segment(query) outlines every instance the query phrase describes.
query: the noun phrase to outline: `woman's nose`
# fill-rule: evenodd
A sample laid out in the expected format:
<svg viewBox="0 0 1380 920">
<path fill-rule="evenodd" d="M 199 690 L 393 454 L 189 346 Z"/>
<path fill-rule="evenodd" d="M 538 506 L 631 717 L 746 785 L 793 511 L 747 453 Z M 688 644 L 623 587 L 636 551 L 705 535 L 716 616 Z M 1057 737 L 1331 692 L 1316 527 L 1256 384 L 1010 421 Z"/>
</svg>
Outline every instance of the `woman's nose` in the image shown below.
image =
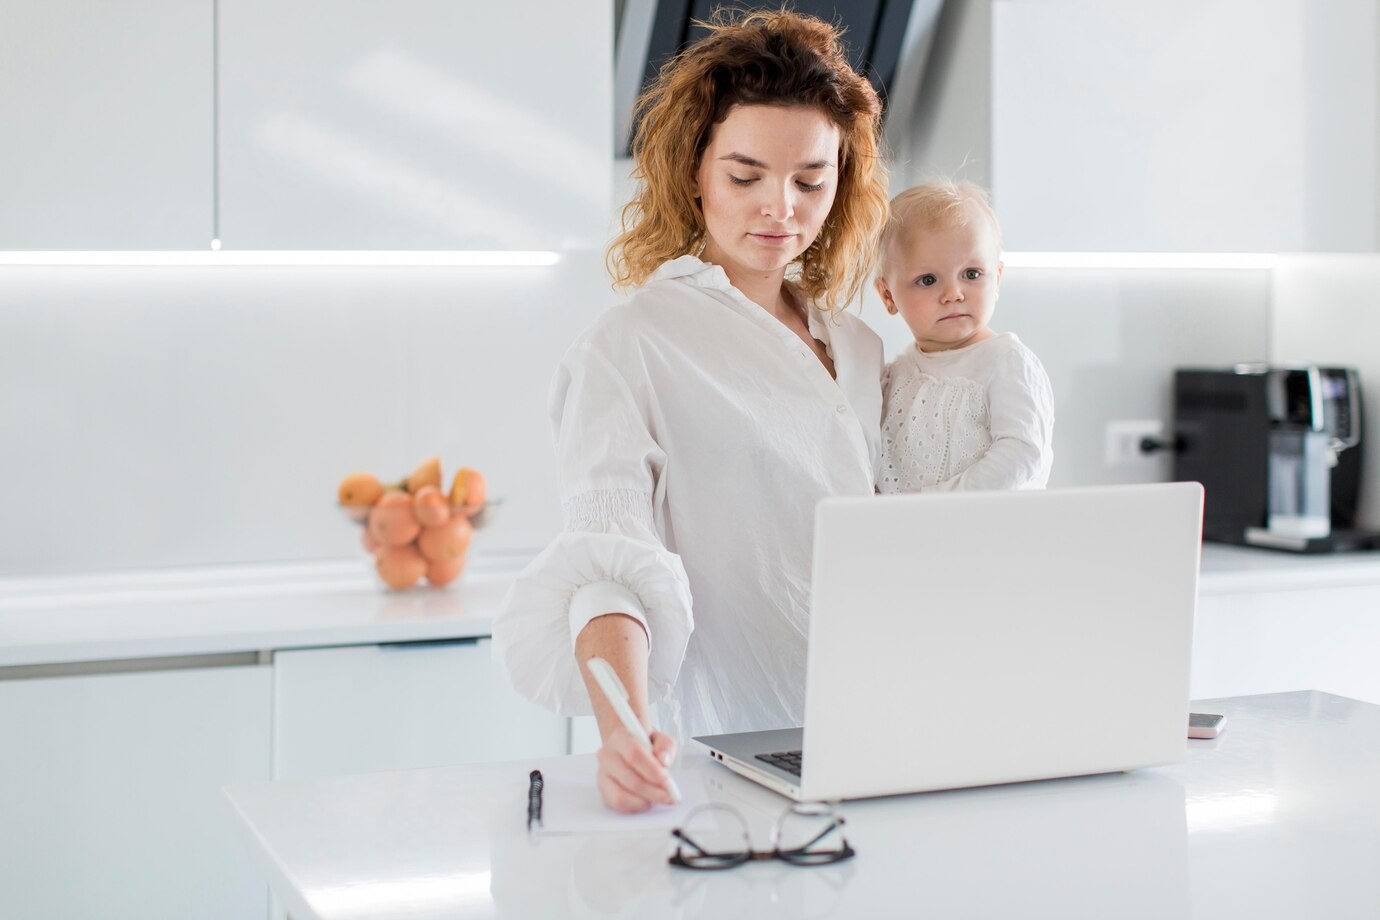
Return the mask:
<svg viewBox="0 0 1380 920">
<path fill-rule="evenodd" d="M 789 188 L 780 187 L 766 189 L 766 194 L 761 204 L 761 214 L 765 217 L 780 222 L 786 221 L 793 215 L 794 205 L 793 198 Z"/>
</svg>

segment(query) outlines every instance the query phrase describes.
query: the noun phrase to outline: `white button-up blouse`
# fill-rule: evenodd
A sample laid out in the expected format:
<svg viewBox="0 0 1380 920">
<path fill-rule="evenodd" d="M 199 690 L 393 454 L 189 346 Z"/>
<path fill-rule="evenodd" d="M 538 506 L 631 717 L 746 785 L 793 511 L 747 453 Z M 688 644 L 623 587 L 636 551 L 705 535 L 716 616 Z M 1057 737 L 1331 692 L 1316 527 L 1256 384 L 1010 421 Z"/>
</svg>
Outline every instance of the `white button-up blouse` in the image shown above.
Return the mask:
<svg viewBox="0 0 1380 920">
<path fill-rule="evenodd" d="M 882 344 L 857 316 L 808 308 L 809 332 L 827 347 L 836 378 L 790 328 L 732 287 L 722 269 L 687 255 L 667 263 L 629 301 L 611 309 L 577 340 L 558 367 L 550 402 L 565 529 L 516 579 L 494 624 L 493 653 L 523 696 L 566 715 L 593 712 L 574 658 L 573 639 L 590 619 L 612 611 L 641 620 L 650 638 L 649 695 L 673 730 L 694 734 L 783 727 L 802 724 L 814 506 L 824 496 L 872 494 L 879 461 Z"/>
</svg>

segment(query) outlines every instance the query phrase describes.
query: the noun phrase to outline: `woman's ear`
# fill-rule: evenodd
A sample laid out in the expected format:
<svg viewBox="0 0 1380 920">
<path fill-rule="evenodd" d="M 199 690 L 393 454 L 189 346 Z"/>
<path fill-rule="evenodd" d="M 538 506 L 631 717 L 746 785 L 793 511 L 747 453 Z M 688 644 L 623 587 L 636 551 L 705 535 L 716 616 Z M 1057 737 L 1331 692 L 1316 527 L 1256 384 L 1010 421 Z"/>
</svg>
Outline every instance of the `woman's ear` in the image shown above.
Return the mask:
<svg viewBox="0 0 1380 920">
<path fill-rule="evenodd" d="M 896 315 L 898 311 L 894 299 L 886 282 L 883 277 L 879 277 L 874 280 L 874 286 L 881 298 L 889 315 Z"/>
</svg>

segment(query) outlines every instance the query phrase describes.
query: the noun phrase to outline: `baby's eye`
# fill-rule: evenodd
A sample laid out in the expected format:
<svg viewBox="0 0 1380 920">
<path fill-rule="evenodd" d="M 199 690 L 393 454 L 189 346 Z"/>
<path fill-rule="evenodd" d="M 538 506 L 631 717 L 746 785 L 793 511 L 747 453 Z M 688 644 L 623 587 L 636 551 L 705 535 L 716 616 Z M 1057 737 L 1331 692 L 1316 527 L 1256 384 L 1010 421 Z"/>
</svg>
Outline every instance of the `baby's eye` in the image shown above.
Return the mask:
<svg viewBox="0 0 1380 920">
<path fill-rule="evenodd" d="M 937 277 L 933 274 L 925 274 L 916 279 L 916 284 L 923 287 L 928 287 L 937 283 Z"/>
<path fill-rule="evenodd" d="M 982 270 L 975 268 L 969 268 L 964 271 L 963 276 L 966 280 L 974 281 L 979 279 L 982 275 Z"/>
</svg>

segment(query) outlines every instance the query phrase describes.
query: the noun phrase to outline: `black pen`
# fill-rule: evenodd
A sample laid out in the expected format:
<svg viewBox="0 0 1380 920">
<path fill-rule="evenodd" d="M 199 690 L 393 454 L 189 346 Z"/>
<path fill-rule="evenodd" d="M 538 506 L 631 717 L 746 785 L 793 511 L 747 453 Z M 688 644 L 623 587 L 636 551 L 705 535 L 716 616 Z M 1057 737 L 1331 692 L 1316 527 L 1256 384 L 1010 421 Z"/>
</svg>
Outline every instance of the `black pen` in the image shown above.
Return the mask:
<svg viewBox="0 0 1380 920">
<path fill-rule="evenodd" d="M 542 799 L 544 782 L 540 770 L 533 769 L 529 775 L 529 789 L 527 819 L 527 828 L 530 833 L 534 820 L 540 827 L 542 824 Z"/>
</svg>

